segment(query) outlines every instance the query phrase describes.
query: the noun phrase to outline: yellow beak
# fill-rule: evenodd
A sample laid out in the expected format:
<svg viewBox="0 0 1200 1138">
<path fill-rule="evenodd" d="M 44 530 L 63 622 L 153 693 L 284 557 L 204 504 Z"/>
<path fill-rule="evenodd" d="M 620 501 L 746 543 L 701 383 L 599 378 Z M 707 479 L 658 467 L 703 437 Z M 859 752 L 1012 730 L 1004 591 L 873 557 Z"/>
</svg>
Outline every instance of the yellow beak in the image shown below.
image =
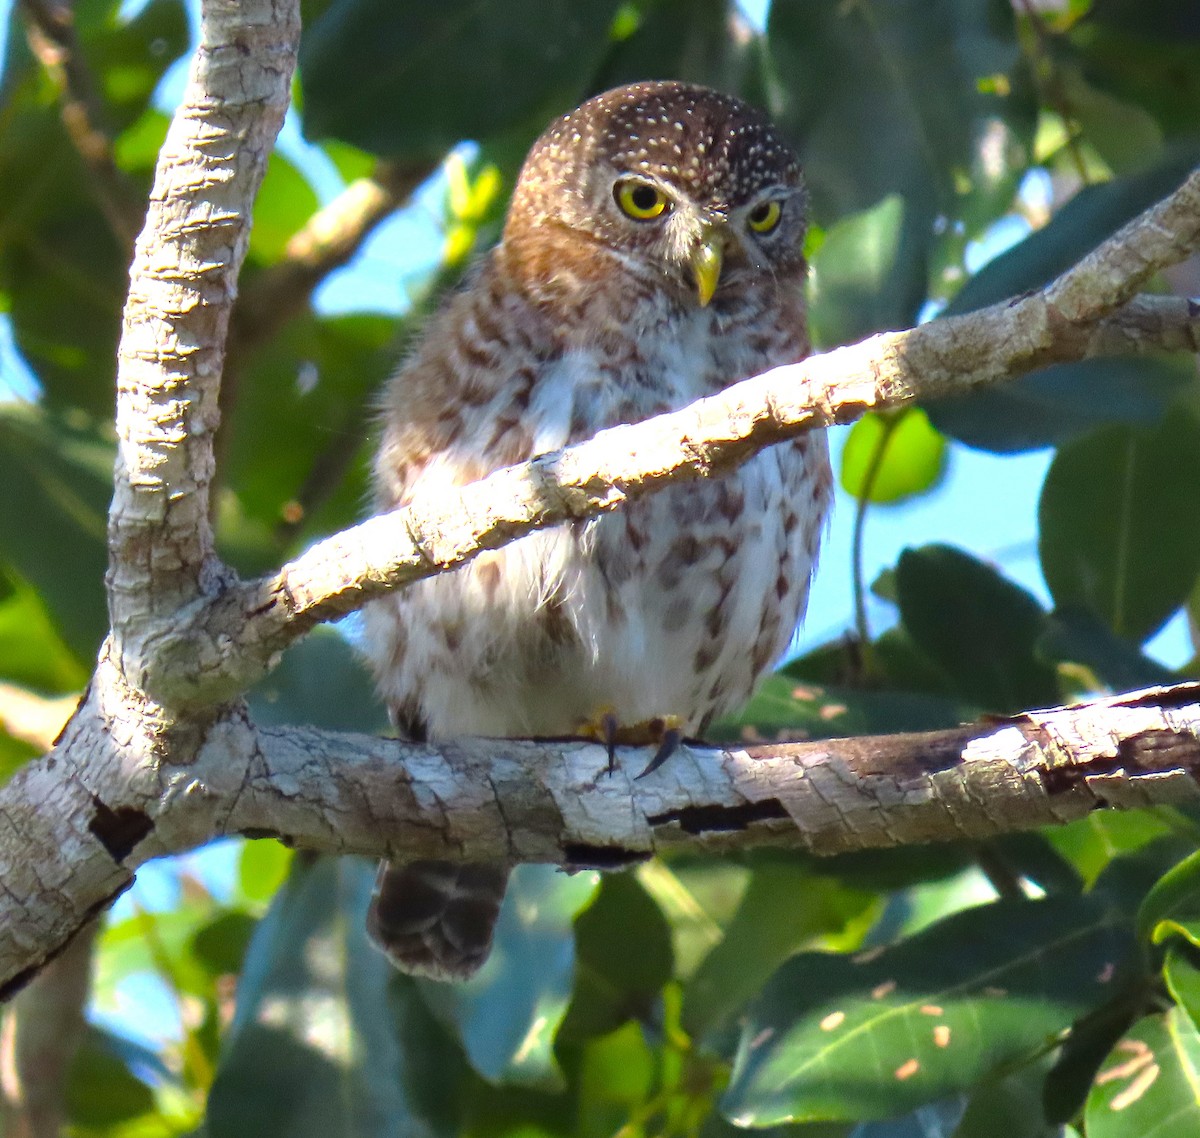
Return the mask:
<svg viewBox="0 0 1200 1138">
<path fill-rule="evenodd" d="M 693 250 L 690 262 L 701 306 L 707 306 L 715 292 L 719 279 L 723 262 L 723 241 L 719 230 L 715 228 L 707 228 Z"/>
</svg>

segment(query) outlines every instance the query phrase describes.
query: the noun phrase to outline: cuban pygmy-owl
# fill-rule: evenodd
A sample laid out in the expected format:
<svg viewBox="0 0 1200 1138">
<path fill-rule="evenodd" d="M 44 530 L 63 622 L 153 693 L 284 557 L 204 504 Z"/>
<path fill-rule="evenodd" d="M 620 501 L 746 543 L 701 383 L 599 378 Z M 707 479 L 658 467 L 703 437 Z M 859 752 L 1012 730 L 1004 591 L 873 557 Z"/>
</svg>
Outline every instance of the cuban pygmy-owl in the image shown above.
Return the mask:
<svg viewBox="0 0 1200 1138">
<path fill-rule="evenodd" d="M 763 114 L 726 94 L 677 82 L 643 82 L 601 94 L 549 126 L 523 164 L 499 243 L 430 321 L 419 345 L 387 387 L 375 473 L 377 510 L 384 511 L 594 435 L 600 429 L 669 412 L 742 379 L 803 358 L 809 350 L 803 294 L 806 201 L 797 156 Z M 832 486 L 825 437 L 813 432 L 768 449 L 723 476 L 669 487 L 609 514 L 539 532 L 374 603 L 366 610 L 368 650 L 379 688 L 401 733 L 410 738 L 568 736 L 607 716 L 627 725 L 668 720 L 690 735 L 747 699 L 756 682 L 782 654 L 803 611 Z M 401 969 L 445 979 L 467 977 L 481 965 L 489 950 L 509 866 L 420 861 L 382 866 L 368 922 L 372 936 Z"/>
</svg>

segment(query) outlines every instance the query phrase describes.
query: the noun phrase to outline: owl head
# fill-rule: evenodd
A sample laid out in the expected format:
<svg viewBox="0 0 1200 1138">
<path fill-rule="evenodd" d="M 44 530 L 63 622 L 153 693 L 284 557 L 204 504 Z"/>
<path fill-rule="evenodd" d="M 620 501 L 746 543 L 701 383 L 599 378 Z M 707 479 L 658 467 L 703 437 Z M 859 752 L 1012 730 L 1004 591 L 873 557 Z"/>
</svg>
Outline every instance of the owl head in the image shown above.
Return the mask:
<svg viewBox="0 0 1200 1138">
<path fill-rule="evenodd" d="M 634 274 L 674 284 L 697 305 L 707 305 L 717 291 L 763 275 L 794 277 L 805 270 L 801 249 L 806 223 L 806 199 L 798 157 L 763 113 L 737 99 L 700 86 L 664 81 L 634 83 L 597 96 L 551 124 L 530 150 L 519 177 L 505 229 L 505 242 L 514 243 L 551 229 L 566 230 L 590 243 L 599 255 L 615 255 Z"/>
</svg>

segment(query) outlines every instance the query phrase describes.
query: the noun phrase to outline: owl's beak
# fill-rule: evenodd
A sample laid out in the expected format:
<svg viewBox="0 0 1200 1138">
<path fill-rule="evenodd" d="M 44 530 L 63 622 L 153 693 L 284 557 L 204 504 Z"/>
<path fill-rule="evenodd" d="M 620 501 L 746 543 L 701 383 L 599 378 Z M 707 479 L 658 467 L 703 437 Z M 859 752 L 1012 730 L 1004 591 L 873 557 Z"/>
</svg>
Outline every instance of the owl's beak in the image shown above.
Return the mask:
<svg viewBox="0 0 1200 1138">
<path fill-rule="evenodd" d="M 724 241 L 720 228 L 706 227 L 692 252 L 690 262 L 699 300 L 701 306 L 707 306 L 715 292 L 722 268 L 723 260 Z"/>
</svg>

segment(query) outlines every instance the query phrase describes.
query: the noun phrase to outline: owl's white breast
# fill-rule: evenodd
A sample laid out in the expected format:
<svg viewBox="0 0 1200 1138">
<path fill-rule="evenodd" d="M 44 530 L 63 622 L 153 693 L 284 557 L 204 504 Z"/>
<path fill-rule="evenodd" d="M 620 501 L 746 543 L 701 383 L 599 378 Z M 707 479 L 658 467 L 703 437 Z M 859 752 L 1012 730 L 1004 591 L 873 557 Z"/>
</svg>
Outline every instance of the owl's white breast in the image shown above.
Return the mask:
<svg viewBox="0 0 1200 1138">
<path fill-rule="evenodd" d="M 396 705 L 416 702 L 432 735 L 564 734 L 607 709 L 627 725 L 670 714 L 694 732 L 707 717 L 727 711 L 747 697 L 754 683 L 784 650 L 804 607 L 830 485 L 824 439 L 813 435 L 802 448 L 790 443 L 765 451 L 723 478 L 677 485 L 636 501 L 617 513 L 533 534 L 451 573 L 415 585 L 367 611 L 377 673 L 385 696 Z M 746 347 L 740 336 L 723 336 L 718 313 L 696 309 L 693 320 L 675 321 L 669 336 L 654 333 L 664 314 L 647 308 L 636 361 L 617 359 L 597 345 L 582 342 L 543 367 L 533 387 L 523 421 L 531 434 L 531 454 L 550 452 L 606 426 L 678 408 L 724 385 L 729 375 L 753 374 L 796 355 L 789 336 L 767 357 Z M 485 407 L 476 437 L 466 436 L 430 463 L 413 488 L 415 494 L 453 481 L 456 468 L 479 459 L 493 415 Z"/>
</svg>

